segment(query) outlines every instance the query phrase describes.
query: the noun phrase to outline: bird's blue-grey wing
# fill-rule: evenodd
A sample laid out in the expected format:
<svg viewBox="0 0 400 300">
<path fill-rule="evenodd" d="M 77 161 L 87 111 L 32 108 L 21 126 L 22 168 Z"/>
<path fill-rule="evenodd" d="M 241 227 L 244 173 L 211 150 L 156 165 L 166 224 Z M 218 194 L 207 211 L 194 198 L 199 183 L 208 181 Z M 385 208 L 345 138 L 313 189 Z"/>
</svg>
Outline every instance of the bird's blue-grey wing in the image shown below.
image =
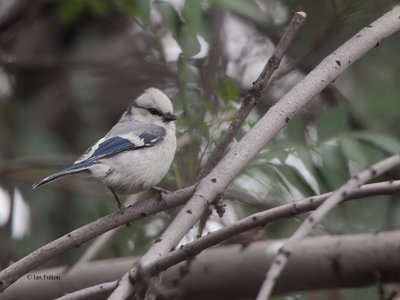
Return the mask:
<svg viewBox="0 0 400 300">
<path fill-rule="evenodd" d="M 104 138 L 97 143 L 86 151 L 75 163 L 75 165 L 84 162 L 97 160 L 103 158 L 112 156 L 122 152 L 127 151 L 139 149 L 145 147 L 150 147 L 155 145 L 159 143 L 165 139 L 166 133 L 166 129 L 162 127 L 155 125 L 150 125 L 142 129 L 145 129 L 138 132 L 133 132 L 126 134 Z"/>
<path fill-rule="evenodd" d="M 99 140 L 95 145 L 90 148 L 70 167 L 60 171 L 45 178 L 39 182 L 33 185 L 34 188 L 65 175 L 88 171 L 94 165 L 100 163 L 98 160 L 104 158 L 112 156 L 125 151 L 135 150 L 141 148 L 154 146 L 164 140 L 166 135 L 166 129 L 156 125 L 148 125 L 140 128 L 141 130 L 132 131 L 126 134 L 115 136 L 107 136 Z"/>
</svg>

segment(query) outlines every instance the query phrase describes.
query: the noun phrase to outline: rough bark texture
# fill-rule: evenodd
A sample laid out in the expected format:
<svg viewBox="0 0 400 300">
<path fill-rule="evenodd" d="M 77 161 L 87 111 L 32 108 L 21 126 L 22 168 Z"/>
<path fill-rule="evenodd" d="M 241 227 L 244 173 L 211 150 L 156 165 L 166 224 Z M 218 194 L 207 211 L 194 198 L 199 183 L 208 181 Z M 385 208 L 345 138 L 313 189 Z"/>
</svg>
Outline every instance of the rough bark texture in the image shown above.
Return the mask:
<svg viewBox="0 0 400 300">
<path fill-rule="evenodd" d="M 290 261 L 277 282 L 275 293 L 292 292 L 303 290 L 362 286 L 375 284 L 378 269 L 383 282 L 395 282 L 400 280 L 400 257 L 397 252 L 400 247 L 400 231 L 358 235 L 330 236 L 308 238 L 302 241 L 293 253 Z M 169 286 L 179 287 L 185 294 L 185 299 L 233 299 L 237 297 L 248 298 L 256 295 L 268 267 L 274 256 L 285 240 L 275 240 L 268 242 L 260 242 L 254 243 L 244 248 L 240 245 L 223 246 L 205 251 L 193 260 L 189 267 L 188 272 L 181 280 L 176 281 L 185 263 L 177 265 L 166 272 L 165 283 Z M 43 299 L 56 297 L 68 292 L 103 282 L 119 279 L 135 261 L 135 258 L 121 258 L 94 262 L 83 265 L 81 269 L 76 272 L 66 275 L 60 275 L 62 280 L 28 280 L 26 275 L 2 294 L 2 300 L 19 299 Z M 62 274 L 64 267 L 59 267 L 30 273 L 39 276 L 44 274 L 51 275 Z"/>
</svg>

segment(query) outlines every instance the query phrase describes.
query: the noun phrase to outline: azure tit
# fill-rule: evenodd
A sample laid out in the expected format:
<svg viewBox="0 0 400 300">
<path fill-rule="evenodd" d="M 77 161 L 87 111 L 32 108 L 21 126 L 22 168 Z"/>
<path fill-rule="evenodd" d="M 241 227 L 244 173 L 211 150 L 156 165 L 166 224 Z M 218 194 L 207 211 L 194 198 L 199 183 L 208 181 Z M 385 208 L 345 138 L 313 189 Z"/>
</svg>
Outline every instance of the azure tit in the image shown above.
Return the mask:
<svg viewBox="0 0 400 300">
<path fill-rule="evenodd" d="M 77 159 L 72 166 L 51 175 L 33 185 L 33 189 L 65 175 L 76 174 L 98 182 L 109 188 L 114 196 L 121 211 L 123 206 L 116 194 L 133 194 L 154 187 L 158 184 L 168 171 L 172 162 L 176 150 L 175 121 L 177 117 L 173 113 L 173 107 L 169 98 L 161 90 L 154 88 L 149 88 L 131 104 L 114 127 L 102 138 Z"/>
</svg>

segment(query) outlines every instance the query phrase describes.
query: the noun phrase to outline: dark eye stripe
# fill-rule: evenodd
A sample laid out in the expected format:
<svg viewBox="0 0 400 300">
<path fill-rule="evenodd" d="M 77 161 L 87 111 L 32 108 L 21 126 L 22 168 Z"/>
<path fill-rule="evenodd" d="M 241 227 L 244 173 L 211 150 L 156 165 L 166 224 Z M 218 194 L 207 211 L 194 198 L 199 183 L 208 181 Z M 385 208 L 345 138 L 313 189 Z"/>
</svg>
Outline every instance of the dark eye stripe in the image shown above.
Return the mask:
<svg viewBox="0 0 400 300">
<path fill-rule="evenodd" d="M 163 114 L 158 110 L 154 108 L 147 108 L 148 112 L 152 114 L 152 115 L 163 116 Z"/>
</svg>

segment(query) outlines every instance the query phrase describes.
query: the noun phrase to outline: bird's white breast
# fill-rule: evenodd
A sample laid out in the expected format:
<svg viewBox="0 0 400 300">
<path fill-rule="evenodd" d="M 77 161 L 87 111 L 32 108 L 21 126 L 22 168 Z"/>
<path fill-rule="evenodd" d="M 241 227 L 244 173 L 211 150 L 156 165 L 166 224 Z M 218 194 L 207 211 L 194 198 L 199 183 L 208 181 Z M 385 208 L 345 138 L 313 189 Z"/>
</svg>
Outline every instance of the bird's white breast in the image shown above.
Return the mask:
<svg viewBox="0 0 400 300">
<path fill-rule="evenodd" d="M 100 163 L 91 169 L 91 177 L 120 193 L 129 194 L 138 192 L 158 184 L 168 171 L 173 160 L 176 149 L 176 139 L 174 130 L 167 129 L 167 133 L 163 141 L 151 147 L 146 147 L 135 150 L 123 152 L 114 156 L 99 160 Z"/>
</svg>

